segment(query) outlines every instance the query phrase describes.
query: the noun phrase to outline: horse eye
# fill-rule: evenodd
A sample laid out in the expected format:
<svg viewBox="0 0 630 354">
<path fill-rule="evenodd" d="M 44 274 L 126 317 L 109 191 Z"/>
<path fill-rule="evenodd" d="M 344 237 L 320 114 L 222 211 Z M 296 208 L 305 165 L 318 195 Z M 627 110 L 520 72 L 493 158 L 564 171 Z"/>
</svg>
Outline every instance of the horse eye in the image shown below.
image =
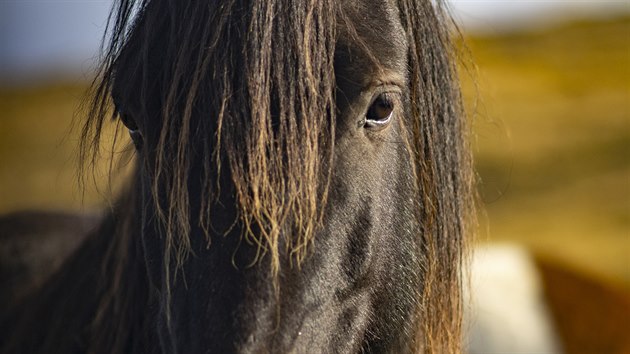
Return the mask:
<svg viewBox="0 0 630 354">
<path fill-rule="evenodd" d="M 394 105 L 394 101 L 389 95 L 385 94 L 380 94 L 374 101 L 369 108 L 366 114 L 365 127 L 368 128 L 382 128 L 389 124 L 393 115 Z"/>
<path fill-rule="evenodd" d="M 123 113 L 121 113 L 120 116 L 121 121 L 128 129 L 133 131 L 138 130 L 138 127 L 134 119 L 127 114 Z"/>
<path fill-rule="evenodd" d="M 128 128 L 129 132 L 131 138 L 133 143 L 137 150 L 141 150 L 143 146 L 143 137 L 134 119 L 127 114 L 120 114 L 120 118 L 123 124 Z"/>
</svg>

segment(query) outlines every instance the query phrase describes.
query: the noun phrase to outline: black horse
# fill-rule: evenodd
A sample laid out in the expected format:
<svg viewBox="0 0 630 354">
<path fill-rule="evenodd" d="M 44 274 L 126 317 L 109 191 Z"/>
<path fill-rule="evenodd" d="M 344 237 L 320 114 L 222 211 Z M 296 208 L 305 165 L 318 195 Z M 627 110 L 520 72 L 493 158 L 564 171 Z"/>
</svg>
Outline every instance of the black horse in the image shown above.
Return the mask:
<svg viewBox="0 0 630 354">
<path fill-rule="evenodd" d="M 104 64 L 94 87 L 94 103 L 83 128 L 81 161 L 92 162 L 98 151 L 101 132 L 111 117 L 128 127 L 136 152 L 137 169 L 127 188 L 99 226 L 45 283 L 19 301 L 1 321 L 0 344 L 3 353 L 216 353 L 239 352 L 460 352 L 462 264 L 468 220 L 472 213 L 472 174 L 449 31 L 450 22 L 441 4 L 428 0 L 278 0 L 256 1 L 226 0 L 119 0 L 111 17 Z"/>
</svg>

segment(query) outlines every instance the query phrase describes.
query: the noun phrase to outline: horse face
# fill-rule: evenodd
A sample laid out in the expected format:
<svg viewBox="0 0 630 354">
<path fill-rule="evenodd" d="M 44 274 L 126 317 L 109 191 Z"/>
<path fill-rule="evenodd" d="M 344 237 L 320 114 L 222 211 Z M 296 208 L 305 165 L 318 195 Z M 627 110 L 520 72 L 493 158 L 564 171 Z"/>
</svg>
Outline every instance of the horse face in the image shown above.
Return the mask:
<svg viewBox="0 0 630 354">
<path fill-rule="evenodd" d="M 336 103 L 338 112 L 335 137 L 333 167 L 328 201 L 322 225 L 315 237 L 313 246 L 301 267 L 287 267 L 281 270 L 280 298 L 249 296 L 257 310 L 242 314 L 241 324 L 246 335 L 240 348 L 246 352 L 263 350 L 271 345 L 281 351 L 307 352 L 314 350 L 341 352 L 404 350 L 402 346 L 414 335 L 415 309 L 419 286 L 417 253 L 419 228 L 414 212 L 416 195 L 414 191 L 410 155 L 405 140 L 407 89 L 407 45 L 397 10 L 385 2 L 374 2 L 369 6 L 349 6 L 346 10 L 361 37 L 357 38 L 342 30 L 335 50 Z M 369 25 L 379 23 L 378 32 Z"/>
<path fill-rule="evenodd" d="M 165 100 L 159 74 L 169 70 L 159 58 L 165 44 L 157 39 L 168 34 L 168 28 L 159 28 L 158 6 L 147 8 L 119 58 L 113 93 L 138 149 L 139 165 L 138 185 L 141 192 L 142 242 L 148 275 L 155 292 L 151 301 L 157 309 L 155 329 L 163 350 L 187 352 L 330 351 L 399 350 L 415 336 L 417 300 L 421 287 L 418 235 L 421 231 L 416 209 L 418 195 L 414 183 L 414 170 L 409 149 L 409 119 L 408 45 L 397 7 L 388 1 L 370 1 L 365 3 L 349 2 L 343 6 L 343 18 L 337 17 L 337 35 L 334 47 L 335 107 L 335 129 L 322 132 L 320 138 L 330 142 L 331 154 L 329 175 L 318 173 L 320 182 L 328 178 L 326 203 L 316 207 L 324 211 L 303 260 L 295 263 L 291 248 L 279 240 L 277 274 L 270 274 L 269 244 L 257 245 L 259 239 L 243 236 L 246 229 L 256 235 L 264 225 L 249 225 L 240 218 L 239 191 L 228 168 L 212 172 L 212 179 L 220 182 L 212 199 L 209 228 L 201 222 L 207 189 L 199 176 L 217 161 L 225 163 L 225 157 L 209 163 L 208 158 L 214 154 L 202 150 L 217 148 L 198 136 L 214 137 L 220 127 L 211 120 L 221 108 L 221 102 L 194 104 L 186 129 L 203 132 L 184 144 L 188 145 L 187 175 L 177 177 L 186 179 L 187 246 L 192 253 L 180 262 L 173 261 L 168 236 L 156 217 L 174 203 L 172 180 L 156 184 L 156 164 L 178 164 L 177 156 L 171 161 L 157 158 L 166 149 L 176 149 L 182 141 L 164 148 Z M 220 95 L 209 71 L 199 85 L 200 95 L 211 101 Z M 144 95 L 134 88 L 134 81 L 155 75 L 156 81 Z M 249 147 L 243 146 L 231 151 L 244 152 Z M 156 34 L 145 29 L 151 26 L 157 27 Z M 181 82 L 191 85 L 193 77 Z M 169 222 L 178 223 L 177 214 Z M 148 47 L 138 44 L 150 40 Z"/>
</svg>

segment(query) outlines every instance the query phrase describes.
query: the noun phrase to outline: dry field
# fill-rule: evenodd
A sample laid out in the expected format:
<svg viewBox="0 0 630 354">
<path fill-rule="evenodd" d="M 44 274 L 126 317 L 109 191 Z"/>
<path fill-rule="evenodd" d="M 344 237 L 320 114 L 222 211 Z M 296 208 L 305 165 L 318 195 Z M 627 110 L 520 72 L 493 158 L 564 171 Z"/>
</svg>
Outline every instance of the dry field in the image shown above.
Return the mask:
<svg viewBox="0 0 630 354">
<path fill-rule="evenodd" d="M 553 258 L 630 287 L 630 17 L 607 22 L 578 22 L 538 32 L 509 35 L 491 38 L 471 38 L 468 45 L 478 67 L 476 87 L 465 77 L 466 98 L 474 119 L 477 165 L 481 181 L 480 189 L 486 212 L 481 218 L 480 240 L 513 241 L 525 244 L 543 256 Z"/>
</svg>

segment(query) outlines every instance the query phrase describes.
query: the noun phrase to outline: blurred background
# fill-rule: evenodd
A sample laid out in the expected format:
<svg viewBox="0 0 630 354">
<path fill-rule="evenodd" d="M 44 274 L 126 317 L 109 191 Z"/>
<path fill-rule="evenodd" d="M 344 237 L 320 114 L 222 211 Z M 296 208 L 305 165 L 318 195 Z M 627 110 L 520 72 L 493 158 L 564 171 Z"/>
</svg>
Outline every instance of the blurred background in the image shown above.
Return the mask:
<svg viewBox="0 0 630 354">
<path fill-rule="evenodd" d="M 484 209 L 480 214 L 479 244 L 508 243 L 523 245 L 539 259 L 561 265 L 601 284 L 627 305 L 630 278 L 630 1 L 461 1 L 452 0 L 450 5 L 465 37 L 462 81 L 468 112 L 473 122 L 476 163 L 479 177 L 479 191 Z M 98 58 L 98 49 L 110 5 L 110 1 L 0 1 L 0 214 L 25 209 L 95 210 L 103 205 L 103 194 L 89 184 L 85 194 L 78 188 L 76 166 L 77 131 L 70 128 Z M 96 176 L 97 185 L 106 190 L 106 168 Z M 630 320 L 622 310 L 620 323 L 630 330 Z M 572 297 L 587 290 L 573 289 Z M 544 277 L 543 282 L 562 280 Z M 593 312 L 601 312 L 602 308 L 594 305 Z"/>
</svg>

